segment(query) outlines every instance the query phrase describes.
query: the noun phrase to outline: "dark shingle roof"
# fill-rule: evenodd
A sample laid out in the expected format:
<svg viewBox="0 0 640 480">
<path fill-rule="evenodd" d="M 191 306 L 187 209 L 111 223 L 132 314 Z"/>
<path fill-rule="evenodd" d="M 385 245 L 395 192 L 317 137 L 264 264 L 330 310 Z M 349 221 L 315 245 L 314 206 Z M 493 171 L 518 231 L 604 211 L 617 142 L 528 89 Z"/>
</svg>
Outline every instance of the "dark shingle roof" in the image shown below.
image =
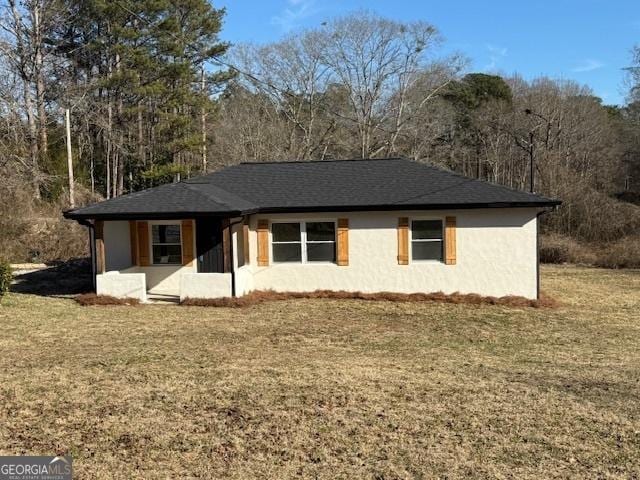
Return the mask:
<svg viewBox="0 0 640 480">
<path fill-rule="evenodd" d="M 127 195 L 64 213 L 69 218 L 96 218 L 157 217 L 199 215 L 234 215 L 258 212 L 380 210 L 457 208 L 542 207 L 557 205 L 559 201 L 458 175 L 435 167 L 401 158 L 390 159 L 293 162 L 242 163 L 211 174 Z"/>
</svg>

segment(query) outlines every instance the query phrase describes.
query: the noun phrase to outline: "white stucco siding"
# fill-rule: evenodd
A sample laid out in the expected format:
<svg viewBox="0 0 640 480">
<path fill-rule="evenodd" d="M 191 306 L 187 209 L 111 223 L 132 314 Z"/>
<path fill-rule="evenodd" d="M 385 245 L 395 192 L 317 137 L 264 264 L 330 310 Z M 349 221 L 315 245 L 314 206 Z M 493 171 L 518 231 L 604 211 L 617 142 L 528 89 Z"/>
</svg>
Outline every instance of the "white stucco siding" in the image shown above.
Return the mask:
<svg viewBox="0 0 640 480">
<path fill-rule="evenodd" d="M 250 237 L 251 270 L 253 274 L 252 290 L 309 291 L 323 289 L 370 292 L 390 291 L 406 293 L 442 291 L 446 293 L 460 292 L 494 296 L 517 295 L 536 298 L 536 209 L 484 209 L 480 210 L 339 213 L 258 215 L 252 217 Z M 341 267 L 333 264 L 272 264 L 267 267 L 257 267 L 257 220 L 265 217 L 271 221 L 349 218 L 349 265 Z M 451 265 L 430 261 L 418 262 L 410 261 L 410 265 L 397 265 L 397 227 L 398 217 L 417 219 L 443 218 L 449 215 L 457 217 L 457 265 Z"/>
<path fill-rule="evenodd" d="M 99 295 L 106 295 L 118 298 L 135 298 L 142 302 L 146 302 L 146 291 L 145 276 L 140 273 L 130 273 L 111 272 L 107 273 L 96 275 L 96 293 Z"/>
<path fill-rule="evenodd" d="M 246 266 L 243 266 L 238 269 L 235 274 L 236 288 L 236 296 L 241 296 L 255 289 L 254 282 L 254 274 L 252 269 L 250 265 Z"/>
<path fill-rule="evenodd" d="M 196 299 L 209 298 L 230 297 L 232 294 L 231 277 L 231 273 L 185 273 L 181 275 L 180 292 L 180 299 L 183 300 L 190 298 Z"/>
<path fill-rule="evenodd" d="M 132 266 L 131 259 L 129 221 L 104 221 L 105 266 L 106 272 L 136 273 L 144 274 L 146 289 L 151 293 L 155 293 L 171 295 L 179 295 L 181 282 L 181 274 L 186 273 L 195 273 L 197 268 L 195 259 L 192 266 L 170 265 Z M 149 227 L 154 224 L 180 223 L 180 220 L 170 221 L 158 221 L 148 220 Z M 195 225 L 194 223 L 193 249 L 195 253 Z M 117 283 L 117 279 L 113 278 L 108 281 Z M 148 249 L 151 253 L 151 243 Z M 123 276 L 123 281 L 127 279 Z"/>
<path fill-rule="evenodd" d="M 105 221 L 104 225 L 105 264 L 106 271 L 117 271 L 122 270 L 131 266 L 130 234 L 128 221 Z"/>
</svg>

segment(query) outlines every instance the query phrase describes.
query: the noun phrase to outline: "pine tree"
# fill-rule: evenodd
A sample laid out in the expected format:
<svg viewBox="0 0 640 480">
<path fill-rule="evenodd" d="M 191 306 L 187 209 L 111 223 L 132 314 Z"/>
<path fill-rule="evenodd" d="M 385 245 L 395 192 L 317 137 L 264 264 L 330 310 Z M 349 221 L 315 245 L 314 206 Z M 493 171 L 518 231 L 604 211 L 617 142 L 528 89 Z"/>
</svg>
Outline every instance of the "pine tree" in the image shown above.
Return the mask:
<svg viewBox="0 0 640 480">
<path fill-rule="evenodd" d="M 112 1 L 106 0 L 68 1 L 67 8 L 74 12 L 73 21 L 58 33 L 59 50 L 68 67 L 65 75 L 78 95 L 89 98 L 86 114 L 90 119 L 98 169 L 104 172 L 104 187 L 107 197 L 177 179 L 202 169 L 201 153 L 203 149 L 202 120 L 214 107 L 211 93 L 231 76 L 226 71 L 210 72 L 205 75 L 206 89 L 202 88 L 202 72 L 211 70 L 212 60 L 226 52 L 228 45 L 217 40 L 225 10 L 213 8 L 206 0 L 124 0 Z"/>
</svg>

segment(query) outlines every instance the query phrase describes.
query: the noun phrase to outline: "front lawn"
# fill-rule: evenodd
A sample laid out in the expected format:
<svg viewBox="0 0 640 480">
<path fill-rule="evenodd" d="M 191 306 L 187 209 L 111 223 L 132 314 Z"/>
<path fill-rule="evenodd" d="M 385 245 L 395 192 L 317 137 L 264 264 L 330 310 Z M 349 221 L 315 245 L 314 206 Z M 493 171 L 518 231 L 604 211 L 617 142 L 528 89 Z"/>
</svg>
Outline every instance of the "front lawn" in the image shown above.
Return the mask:
<svg viewBox="0 0 640 480">
<path fill-rule="evenodd" d="M 627 478 L 640 476 L 640 272 L 563 267 L 543 268 L 543 290 L 564 304 L 558 310 L 445 304 L 320 300 L 277 301 L 243 309 L 166 306 L 112 307 L 80 307 L 73 300 L 12 293 L 0 305 L 0 455 L 69 453 L 74 457 L 75 478 L 265 478 L 381 479 L 446 477 L 557 478 Z"/>
</svg>

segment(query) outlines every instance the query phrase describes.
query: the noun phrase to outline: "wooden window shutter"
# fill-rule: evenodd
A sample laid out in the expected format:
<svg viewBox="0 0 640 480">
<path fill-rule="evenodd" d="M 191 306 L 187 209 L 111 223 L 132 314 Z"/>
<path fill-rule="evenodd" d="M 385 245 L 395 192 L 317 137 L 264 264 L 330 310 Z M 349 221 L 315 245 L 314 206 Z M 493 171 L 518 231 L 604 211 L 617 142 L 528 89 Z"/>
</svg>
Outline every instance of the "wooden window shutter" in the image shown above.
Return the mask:
<svg viewBox="0 0 640 480">
<path fill-rule="evenodd" d="M 349 266 L 349 240 L 348 236 L 349 232 L 349 218 L 339 218 L 338 221 L 337 244 L 337 265 L 342 266 Z"/>
<path fill-rule="evenodd" d="M 397 259 L 399 265 L 408 265 L 409 255 L 409 221 L 408 217 L 400 217 L 398 220 L 398 229 L 397 233 L 398 237 L 398 254 Z"/>
<path fill-rule="evenodd" d="M 257 234 L 258 238 L 258 266 L 269 266 L 269 244 L 268 240 L 269 230 L 269 224 L 268 220 L 258 220 Z"/>
<path fill-rule="evenodd" d="M 248 217 L 244 222 L 242 226 L 243 250 L 243 257 L 244 262 L 243 265 L 250 265 L 249 232 L 249 228 Z"/>
<path fill-rule="evenodd" d="M 104 233 L 104 222 L 100 220 L 96 220 L 94 226 L 95 249 L 96 261 L 96 272 L 100 274 L 104 273 L 106 268 L 105 263 Z"/>
<path fill-rule="evenodd" d="M 456 216 L 448 216 L 445 220 L 445 265 L 456 265 Z"/>
<path fill-rule="evenodd" d="M 131 262 L 132 266 L 138 266 L 138 249 L 137 230 L 137 226 L 136 221 L 129 221 L 130 242 Z"/>
<path fill-rule="evenodd" d="M 150 263 L 149 244 L 149 231 L 148 222 L 144 221 L 138 221 L 137 224 L 138 255 L 139 266 L 149 266 L 151 262 Z"/>
<path fill-rule="evenodd" d="M 193 266 L 194 254 L 194 250 L 193 245 L 194 241 L 193 228 L 193 220 L 182 220 L 181 236 L 182 242 L 182 266 Z"/>
</svg>

